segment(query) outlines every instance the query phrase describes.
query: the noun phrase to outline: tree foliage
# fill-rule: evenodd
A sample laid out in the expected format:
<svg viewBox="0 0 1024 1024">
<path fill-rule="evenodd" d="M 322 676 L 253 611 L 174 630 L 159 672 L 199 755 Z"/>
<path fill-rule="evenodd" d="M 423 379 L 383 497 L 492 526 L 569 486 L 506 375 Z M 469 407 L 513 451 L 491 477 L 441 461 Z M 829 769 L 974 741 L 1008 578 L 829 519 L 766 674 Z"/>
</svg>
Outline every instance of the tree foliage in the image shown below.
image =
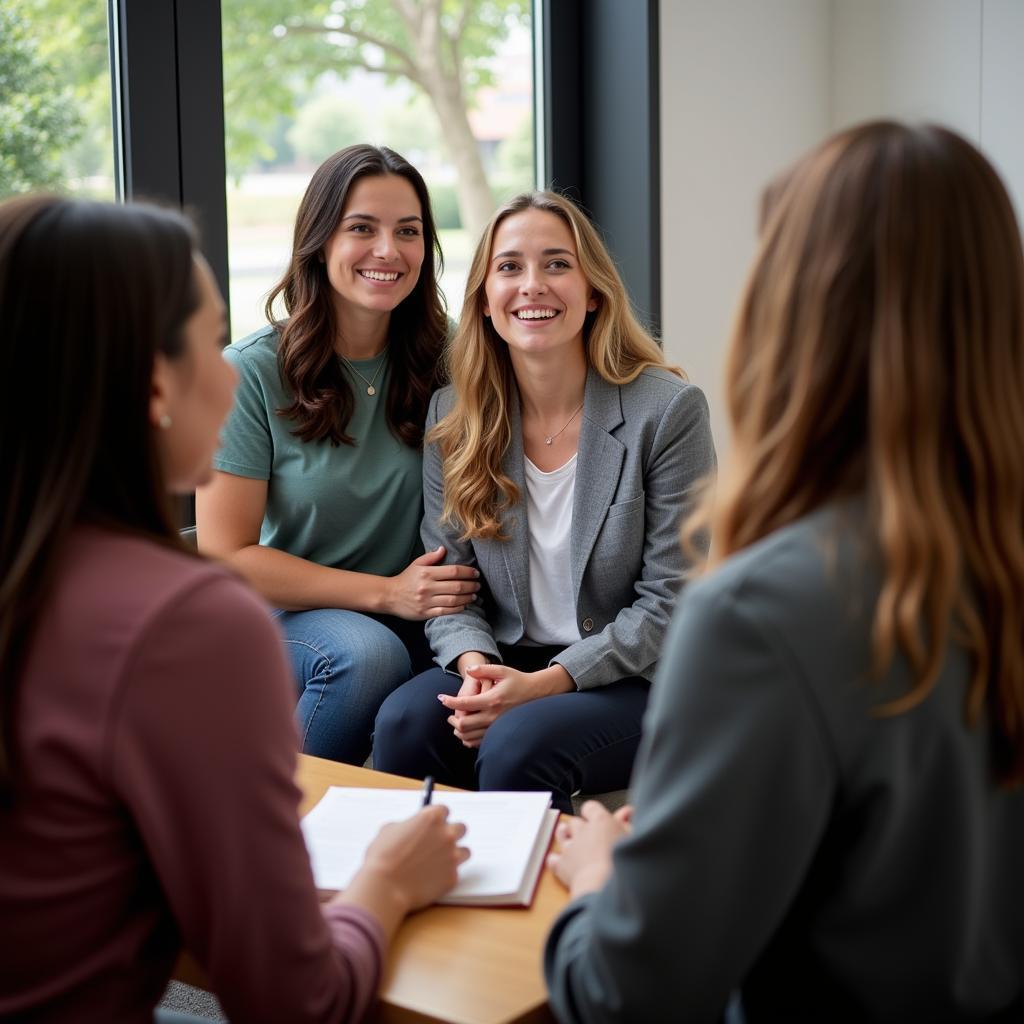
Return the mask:
<svg viewBox="0 0 1024 1024">
<path fill-rule="evenodd" d="M 510 29 L 529 20 L 529 0 L 311 0 L 299 5 L 283 0 L 222 0 L 227 163 L 235 176 L 274 157 L 282 116 L 293 118 L 325 71 L 343 77 L 360 68 L 390 82 L 405 80 L 427 101 L 437 123 L 426 136 L 441 140 L 455 168 L 462 223 L 477 232 L 494 204 L 466 113 L 481 86 L 493 84 L 495 58 Z M 104 3 L 67 4 L 67 0 L 18 0 L 23 17 L 0 5 L 0 139 L 4 185 L 8 190 L 57 183 L 73 165 L 79 174 L 108 170 L 113 165 L 109 120 L 110 85 Z M 401 150 L 422 148 L 426 141 L 423 131 L 381 140 L 381 131 L 396 132 L 401 122 L 367 112 L 368 134 Z"/>
<path fill-rule="evenodd" d="M 532 117 L 526 116 L 515 132 L 502 142 L 498 149 L 496 165 L 495 169 L 506 194 L 502 197 L 502 201 L 518 193 L 531 190 L 536 182 L 533 170 L 534 158 L 534 134 Z"/>
<path fill-rule="evenodd" d="M 367 122 L 359 107 L 344 97 L 332 94 L 322 94 L 312 99 L 301 108 L 287 136 L 295 155 L 317 165 L 338 149 L 367 139 Z"/>
<path fill-rule="evenodd" d="M 495 83 L 492 65 L 498 47 L 514 25 L 527 23 L 530 5 L 528 0 L 325 0 L 295 5 L 282 0 L 221 0 L 225 63 L 226 107 L 230 98 L 232 110 L 247 108 L 257 121 L 293 106 L 298 91 L 329 69 L 342 75 L 356 67 L 379 74 L 392 81 L 403 78 L 426 90 L 426 73 L 419 48 L 437 39 L 438 70 L 452 81 L 458 77 L 469 102 L 481 86 Z"/>
<path fill-rule="evenodd" d="M 42 56 L 30 23 L 24 16 L 0 5 L 0 196 L 36 189 L 62 186 L 65 177 L 63 158 L 64 150 L 76 141 L 83 128 L 69 92 Z"/>
<path fill-rule="evenodd" d="M 296 6 L 277 0 L 222 0 L 225 62 L 225 102 L 229 123 L 229 164 L 236 168 L 255 156 L 266 156 L 266 130 L 274 115 L 294 111 L 297 99 L 326 70 L 344 76 L 357 67 L 391 81 L 404 79 L 423 92 L 432 105 L 450 158 L 457 171 L 463 224 L 477 232 L 494 205 L 466 113 L 480 87 L 494 82 L 493 63 L 499 46 L 513 26 L 524 23 L 530 14 L 528 0 L 323 0 Z"/>
</svg>

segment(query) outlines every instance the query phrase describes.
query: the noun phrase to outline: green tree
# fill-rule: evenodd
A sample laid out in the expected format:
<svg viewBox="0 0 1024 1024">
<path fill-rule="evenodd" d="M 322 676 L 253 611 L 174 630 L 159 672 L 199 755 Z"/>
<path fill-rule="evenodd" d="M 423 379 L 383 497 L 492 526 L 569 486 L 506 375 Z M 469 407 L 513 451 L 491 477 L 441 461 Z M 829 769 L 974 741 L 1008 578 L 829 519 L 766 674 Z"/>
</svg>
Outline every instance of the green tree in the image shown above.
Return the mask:
<svg viewBox="0 0 1024 1024">
<path fill-rule="evenodd" d="M 513 134 L 503 141 L 498 148 L 495 170 L 497 172 L 494 184 L 503 193 L 501 200 L 533 188 L 535 180 L 534 165 L 534 138 L 532 118 L 526 117 Z"/>
<path fill-rule="evenodd" d="M 428 155 L 432 159 L 441 153 L 443 149 L 436 119 L 429 103 L 422 93 L 416 92 L 408 102 L 394 105 L 382 111 L 379 129 L 371 135 L 374 140 L 397 150 L 410 159 L 415 159 L 417 154 Z"/>
<path fill-rule="evenodd" d="M 310 87 L 318 75 L 331 69 L 341 76 L 358 67 L 392 81 L 404 79 L 423 91 L 435 112 L 445 147 L 456 170 L 461 221 L 472 234 L 479 234 L 495 205 L 466 112 L 480 87 L 493 82 L 491 67 L 498 46 L 514 25 L 524 23 L 529 14 L 529 0 L 324 0 L 304 3 L 299 11 L 281 0 L 222 0 L 225 62 L 225 104 L 231 120 L 239 119 L 238 135 L 232 126 L 228 149 L 259 151 L 258 130 L 277 114 L 293 110 L 297 91 Z"/>
<path fill-rule="evenodd" d="M 62 88 L 57 76 L 41 56 L 28 19 L 4 6 L 0 6 L 0 196 L 41 188 L 61 186 L 64 178 L 63 151 L 81 135 L 82 125 L 67 89 Z"/>
<path fill-rule="evenodd" d="M 318 164 L 339 149 L 365 139 L 366 135 L 365 119 L 360 108 L 342 96 L 326 93 L 313 98 L 300 109 L 287 137 L 296 155 L 301 158 Z"/>
<path fill-rule="evenodd" d="M 114 174 L 114 156 L 111 108 L 111 86 L 107 29 L 107 4 L 102 0 L 80 0 L 76 4 L 64 0 L 18 0 L 33 20 L 40 48 L 40 54 L 56 75 L 85 128 L 74 142 L 69 141 L 65 148 L 65 173 L 68 179 L 100 174 L 112 179 Z"/>
</svg>

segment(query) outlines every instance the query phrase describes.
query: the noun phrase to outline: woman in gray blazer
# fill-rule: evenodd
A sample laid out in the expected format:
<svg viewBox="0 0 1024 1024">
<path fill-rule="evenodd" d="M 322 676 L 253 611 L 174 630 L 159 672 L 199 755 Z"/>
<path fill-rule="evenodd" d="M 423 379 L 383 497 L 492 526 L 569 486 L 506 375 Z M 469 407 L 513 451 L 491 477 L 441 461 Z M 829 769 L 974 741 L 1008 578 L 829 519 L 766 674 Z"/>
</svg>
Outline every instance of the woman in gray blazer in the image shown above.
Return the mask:
<svg viewBox="0 0 1024 1024">
<path fill-rule="evenodd" d="M 422 536 L 427 551 L 444 547 L 448 563 L 474 566 L 480 573 L 481 597 L 461 611 L 429 620 L 426 629 L 439 668 L 420 675 L 392 694 L 378 713 L 374 739 L 375 768 L 482 789 L 550 789 L 556 806 L 568 813 L 573 792 L 621 789 L 628 781 L 649 689 L 672 604 L 687 565 L 676 542 L 679 524 L 697 483 L 713 473 L 714 457 L 705 398 L 665 358 L 634 317 L 617 271 L 594 228 L 571 202 L 549 192 L 520 195 L 497 212 L 479 244 L 471 269 L 461 321 L 448 353 L 453 385 L 435 394 L 428 413 Z"/>
<path fill-rule="evenodd" d="M 694 523 L 714 528 L 717 566 L 686 589 L 666 642 L 634 777 L 632 826 L 591 802 L 561 833 L 562 848 L 550 862 L 574 895 L 549 936 L 545 965 L 553 1009 L 562 1022 L 718 1021 L 735 992 L 729 1020 L 805 1022 L 1017 1022 L 1024 1018 L 1024 258 L 1010 200 L 993 169 L 967 141 L 941 128 L 878 123 L 860 126 L 825 142 L 768 193 L 759 252 L 739 312 L 726 374 L 734 445 L 715 500 Z"/>
</svg>

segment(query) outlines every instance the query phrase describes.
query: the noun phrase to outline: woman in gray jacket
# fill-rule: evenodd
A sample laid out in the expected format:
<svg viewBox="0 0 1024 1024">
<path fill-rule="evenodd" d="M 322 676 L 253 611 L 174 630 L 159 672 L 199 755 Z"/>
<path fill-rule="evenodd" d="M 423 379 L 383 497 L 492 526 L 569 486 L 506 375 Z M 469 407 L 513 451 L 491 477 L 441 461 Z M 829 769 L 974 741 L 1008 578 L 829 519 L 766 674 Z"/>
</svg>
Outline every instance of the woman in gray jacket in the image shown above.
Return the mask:
<svg viewBox="0 0 1024 1024">
<path fill-rule="evenodd" d="M 592 803 L 564 829 L 551 864 L 574 896 L 549 935 L 545 967 L 554 1011 L 562 1021 L 718 1021 L 730 1000 L 747 1021 L 1024 1021 L 1024 461 L 1024 257 L 1010 201 L 991 165 L 965 140 L 941 128 L 876 122 L 827 140 L 768 191 L 759 250 L 740 309 L 726 375 L 735 443 L 713 507 L 705 503 L 690 526 L 715 530 L 716 564 L 683 595 L 662 658 L 634 781 L 635 812 L 613 817 Z"/>
<path fill-rule="evenodd" d="M 633 316 L 620 278 L 594 227 L 571 202 L 550 192 L 521 195 L 497 212 L 480 243 L 472 265 L 460 325 L 449 351 L 452 386 L 435 394 L 428 412 L 422 537 L 427 551 L 444 547 L 449 562 L 477 568 L 484 596 L 457 613 L 430 619 L 425 627 L 439 667 L 416 677 L 390 696 L 377 715 L 373 764 L 383 770 L 486 789 L 550 789 L 560 810 L 570 811 L 573 792 L 618 789 L 628 784 L 649 686 L 686 562 L 676 540 L 681 515 L 697 482 L 713 472 L 714 458 L 705 399 L 664 356 Z"/>
</svg>

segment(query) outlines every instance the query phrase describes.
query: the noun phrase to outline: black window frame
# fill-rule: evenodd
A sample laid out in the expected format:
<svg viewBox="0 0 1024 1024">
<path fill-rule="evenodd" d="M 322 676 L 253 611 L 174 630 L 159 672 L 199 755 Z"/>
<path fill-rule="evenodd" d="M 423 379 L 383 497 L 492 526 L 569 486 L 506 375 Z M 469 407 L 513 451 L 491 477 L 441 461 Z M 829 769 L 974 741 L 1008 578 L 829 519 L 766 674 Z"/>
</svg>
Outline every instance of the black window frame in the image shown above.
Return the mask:
<svg viewBox="0 0 1024 1024">
<path fill-rule="evenodd" d="M 657 337 L 661 321 L 661 269 L 659 0 L 535 0 L 540 47 L 535 59 L 542 85 L 535 90 L 536 102 L 543 104 L 538 117 L 541 179 L 544 185 L 566 193 L 579 202 L 597 224 L 616 262 L 640 319 Z"/>
<path fill-rule="evenodd" d="M 220 0 L 110 0 L 109 14 L 115 105 L 115 136 L 118 141 L 122 196 L 127 199 L 145 199 L 176 205 L 187 211 L 199 226 L 204 254 L 227 301 L 229 291 Z"/>
</svg>

